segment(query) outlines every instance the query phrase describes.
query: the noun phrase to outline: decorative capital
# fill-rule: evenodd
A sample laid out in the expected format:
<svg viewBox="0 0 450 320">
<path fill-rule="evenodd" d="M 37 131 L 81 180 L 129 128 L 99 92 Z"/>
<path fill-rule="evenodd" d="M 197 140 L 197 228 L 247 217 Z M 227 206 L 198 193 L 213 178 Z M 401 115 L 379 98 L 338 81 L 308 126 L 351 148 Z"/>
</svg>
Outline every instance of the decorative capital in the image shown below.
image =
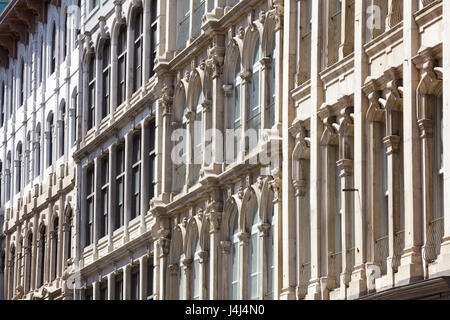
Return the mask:
<svg viewBox="0 0 450 320">
<path fill-rule="evenodd" d="M 430 119 L 422 119 L 418 121 L 418 125 L 420 130 L 420 137 L 421 139 L 425 139 L 429 138 L 429 139 L 433 138 L 434 132 L 434 121 Z"/>
<path fill-rule="evenodd" d="M 258 225 L 258 229 L 262 237 L 268 237 L 270 233 L 269 232 L 271 227 L 270 224 L 266 223 L 260 223 L 262 224 Z"/>
<path fill-rule="evenodd" d="M 222 253 L 229 253 L 231 248 L 232 243 L 229 241 L 222 241 L 220 242 L 220 246 L 222 249 Z"/>
<path fill-rule="evenodd" d="M 400 144 L 401 140 L 400 136 L 391 135 L 393 136 L 388 136 L 383 139 L 383 143 L 386 145 L 387 149 L 387 155 L 390 155 L 394 153 L 398 153 L 400 150 Z"/>
</svg>

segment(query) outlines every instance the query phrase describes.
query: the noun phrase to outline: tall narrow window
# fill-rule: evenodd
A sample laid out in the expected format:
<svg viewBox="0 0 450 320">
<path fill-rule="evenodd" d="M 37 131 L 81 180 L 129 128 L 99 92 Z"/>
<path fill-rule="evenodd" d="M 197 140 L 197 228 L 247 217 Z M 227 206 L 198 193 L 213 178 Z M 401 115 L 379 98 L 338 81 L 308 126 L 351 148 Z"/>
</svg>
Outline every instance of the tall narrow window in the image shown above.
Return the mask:
<svg viewBox="0 0 450 320">
<path fill-rule="evenodd" d="M 154 62 L 156 58 L 157 53 L 158 41 L 157 27 L 158 23 L 157 18 L 157 6 L 158 2 L 157 0 L 153 0 L 151 4 L 151 31 L 150 38 L 151 36 L 150 45 L 150 77 L 153 76 L 154 72 Z"/>
<path fill-rule="evenodd" d="M 126 27 L 122 25 L 118 38 L 117 52 L 118 62 L 118 68 L 117 91 L 117 106 L 121 105 L 125 101 L 126 95 L 126 47 L 127 43 L 126 34 Z"/>
<path fill-rule="evenodd" d="M 139 8 L 136 13 L 134 27 L 134 69 L 133 67 L 135 73 L 133 79 L 133 84 L 134 92 L 138 90 L 142 85 L 142 76 L 143 42 L 143 19 L 142 10 L 143 9 Z"/>
<path fill-rule="evenodd" d="M 180 257 L 180 261 L 179 266 L 180 266 L 179 270 L 178 279 L 178 299 L 181 300 L 185 300 L 185 296 L 184 292 L 185 287 L 184 287 L 186 279 L 183 261 L 184 261 L 185 257 L 185 256 L 183 253 Z"/>
<path fill-rule="evenodd" d="M 238 212 L 236 207 L 232 216 L 232 226 L 230 235 L 232 244 L 231 248 L 230 257 L 230 300 L 237 300 L 239 297 L 239 291 L 240 285 L 239 276 L 240 270 L 239 263 L 240 265 L 239 256 L 239 240 L 238 236 L 239 232 L 238 221 Z"/>
<path fill-rule="evenodd" d="M 335 188 L 334 193 L 335 193 L 334 206 L 334 233 L 335 237 L 334 241 L 335 245 L 334 250 L 335 253 L 340 253 L 342 250 L 342 241 L 341 230 L 342 226 L 341 197 L 341 181 L 339 169 L 337 163 L 339 160 L 339 145 L 333 146 L 334 152 L 334 174 L 335 172 L 334 180 L 334 184 Z"/>
<path fill-rule="evenodd" d="M 89 131 L 94 126 L 95 120 L 95 89 L 96 83 L 95 85 L 96 80 L 95 73 L 96 75 L 95 68 L 95 57 L 93 54 L 90 58 L 89 62 L 88 73 L 88 82 L 89 80 L 88 87 L 89 85 L 88 92 L 88 106 L 87 125 Z"/>
<path fill-rule="evenodd" d="M 234 148 L 232 157 L 228 157 L 226 158 L 237 160 L 237 156 L 240 149 L 241 143 L 241 93 L 242 79 L 240 75 L 241 73 L 241 60 L 239 56 L 235 65 L 234 79 L 233 88 L 234 86 L 233 95 L 232 118 L 231 128 L 234 130 L 235 139 L 237 140 L 233 141 Z"/>
<path fill-rule="evenodd" d="M 198 181 L 203 160 L 203 150 L 202 146 L 203 142 L 203 127 L 202 116 L 203 108 L 202 104 L 203 100 L 203 96 L 200 81 L 198 81 L 198 85 L 197 90 L 195 97 L 194 104 L 195 111 L 194 134 L 193 148 L 194 162 L 193 169 L 192 178 L 191 182 L 194 184 Z"/>
<path fill-rule="evenodd" d="M 17 147 L 17 153 L 16 172 L 16 193 L 20 192 L 22 187 L 22 158 L 23 154 L 22 149 L 22 144 L 20 141 Z"/>
<path fill-rule="evenodd" d="M 94 199 L 95 195 L 94 176 L 94 167 L 88 167 L 86 174 L 86 214 L 85 218 L 86 228 L 86 233 L 85 246 L 89 246 L 93 242 L 94 230 L 93 224 L 94 214 L 94 203 L 95 205 Z"/>
<path fill-rule="evenodd" d="M 268 243 L 267 254 L 268 258 L 267 269 L 268 273 L 267 280 L 267 299 L 272 300 L 274 299 L 274 256 L 274 223 L 273 212 L 274 214 L 273 196 L 269 203 L 269 207 L 270 229 Z"/>
<path fill-rule="evenodd" d="M 5 191 L 6 194 L 5 195 L 6 201 L 9 201 L 11 198 L 11 158 L 11 152 L 8 152 L 7 159 L 7 165 L 8 173 L 6 173 L 6 177 L 5 186 L 6 190 Z"/>
<path fill-rule="evenodd" d="M 130 273 L 130 288 L 131 294 L 130 296 L 131 300 L 139 300 L 139 293 L 140 289 L 139 282 L 139 268 L 137 267 L 133 267 Z"/>
<path fill-rule="evenodd" d="M 103 60 L 103 79 L 102 110 L 102 118 L 105 118 L 110 112 L 110 86 L 111 76 L 110 72 L 111 68 L 111 49 L 110 42 L 108 39 L 103 46 L 103 56 L 102 54 Z"/>
<path fill-rule="evenodd" d="M 381 182 L 381 197 L 380 201 L 381 201 L 380 207 L 382 211 L 380 217 L 381 218 L 380 225 L 380 232 L 382 236 L 388 236 L 388 213 L 389 215 L 388 204 L 389 191 L 388 184 L 388 167 L 387 150 L 386 146 L 383 141 L 384 137 L 386 137 L 386 128 L 385 123 L 381 123 L 381 137 L 379 142 L 380 144 L 380 154 L 381 176 L 380 174 Z"/>
<path fill-rule="evenodd" d="M 51 48 L 50 67 L 50 74 L 52 74 L 55 72 L 56 68 L 56 54 L 57 50 L 56 43 L 56 26 L 54 22 L 52 28 Z"/>
<path fill-rule="evenodd" d="M 89 12 L 93 10 L 97 7 L 98 7 L 99 4 L 99 0 L 90 0 L 89 3 Z"/>
<path fill-rule="evenodd" d="M 123 300 L 123 276 L 121 275 L 119 275 L 115 277 L 115 300 Z"/>
<path fill-rule="evenodd" d="M 258 38 L 254 45 L 253 54 L 253 65 L 252 70 L 253 72 L 251 84 L 250 99 L 250 103 L 249 108 L 247 114 L 247 124 L 248 128 L 254 130 L 250 136 L 249 147 L 250 150 L 254 148 L 259 138 L 261 121 L 261 99 L 260 95 L 261 89 L 261 66 L 260 61 L 262 56 L 260 42 Z"/>
<path fill-rule="evenodd" d="M 69 215 L 66 215 L 65 229 L 66 243 L 65 241 L 66 246 L 65 251 L 66 249 L 66 258 L 69 259 L 72 257 L 72 211 L 71 209 L 68 214 Z"/>
<path fill-rule="evenodd" d="M 39 123 L 36 128 L 36 139 L 34 143 L 35 159 L 35 177 L 39 176 L 40 175 L 41 161 L 41 154 L 40 150 L 41 140 L 41 128 Z"/>
<path fill-rule="evenodd" d="M 52 280 L 54 280 L 57 278 L 58 270 L 58 242 L 59 244 L 58 237 L 59 221 L 57 217 L 54 221 L 53 228 L 52 240 L 53 258 L 53 273 Z"/>
<path fill-rule="evenodd" d="M 108 232 L 108 214 L 109 196 L 108 198 L 109 190 L 109 160 L 107 155 L 102 159 L 101 164 L 101 200 L 100 223 L 100 238 L 106 236 Z"/>
<path fill-rule="evenodd" d="M 14 295 L 15 288 L 14 287 L 14 280 L 15 266 L 15 262 L 16 256 L 15 247 L 13 246 L 10 251 L 9 268 L 9 295 L 11 299 Z"/>
<path fill-rule="evenodd" d="M 39 70 L 39 84 L 42 84 L 44 75 L 45 67 L 45 47 L 43 39 L 43 37 L 42 35 L 40 39 L 41 47 L 40 65 Z"/>
<path fill-rule="evenodd" d="M 44 283 L 45 262 L 46 248 L 46 228 L 44 227 L 43 226 L 40 232 L 39 245 L 39 252 L 40 256 L 39 259 L 40 263 L 39 268 L 40 271 L 39 276 L 39 287 L 42 287 Z"/>
<path fill-rule="evenodd" d="M 72 124 L 71 123 L 72 131 L 72 146 L 74 146 L 76 141 L 77 135 L 77 104 L 78 98 L 77 100 L 77 95 L 76 90 L 73 95 L 73 107 L 72 105 L 73 110 L 73 114 L 71 114 L 71 118 Z"/>
<path fill-rule="evenodd" d="M 1 85 L 0 90 L 0 127 L 2 127 L 4 123 L 5 111 L 6 106 L 5 104 L 6 100 L 5 95 L 6 93 L 5 84 L 4 81 Z"/>
<path fill-rule="evenodd" d="M 192 36 L 190 37 L 194 38 L 198 37 L 200 35 L 202 22 L 202 18 L 205 12 L 205 8 L 206 2 L 205 0 L 194 0 L 193 24 L 192 27 Z"/>
<path fill-rule="evenodd" d="M 182 132 L 186 132 L 187 124 L 186 113 L 187 111 L 186 106 L 186 102 L 184 93 L 181 93 L 181 96 L 178 98 L 177 105 L 174 116 L 176 122 L 180 123 L 182 131 L 178 131 L 179 134 L 176 137 L 178 141 L 174 141 L 174 146 L 178 146 L 177 160 L 174 165 L 173 193 L 178 193 L 182 191 L 183 187 L 186 183 L 186 174 L 187 152 L 187 139 Z"/>
<path fill-rule="evenodd" d="M 31 276 L 32 269 L 33 249 L 32 251 L 33 239 L 33 235 L 31 232 L 28 236 L 28 239 L 26 253 L 26 259 L 27 263 L 26 268 L 27 277 L 26 282 L 26 287 L 29 291 L 31 288 L 31 284 L 32 274 Z"/>
<path fill-rule="evenodd" d="M 26 86 L 25 77 L 25 65 L 23 60 L 22 58 L 20 65 L 20 73 L 19 78 L 20 76 L 19 83 L 20 87 L 19 92 L 19 107 L 20 107 L 24 104 L 25 94 L 25 84 Z"/>
<path fill-rule="evenodd" d="M 153 300 L 153 276 L 154 268 L 152 258 L 149 258 L 147 262 L 147 300 Z"/>
<path fill-rule="evenodd" d="M 435 151 L 435 181 L 434 185 L 435 193 L 435 212 L 434 219 L 438 219 L 443 217 L 444 208 L 443 204 L 444 200 L 444 173 L 443 150 L 443 129 L 444 131 L 443 122 L 443 96 L 442 94 L 437 97 L 437 105 L 435 113 L 436 114 L 435 119 Z"/>
<path fill-rule="evenodd" d="M 65 104 L 63 104 L 60 109 L 61 117 L 59 124 L 59 155 L 60 157 L 64 155 L 65 153 L 65 125 L 66 111 Z"/>
<path fill-rule="evenodd" d="M 140 177 L 141 171 L 141 132 L 139 131 L 133 135 L 132 169 L 132 184 L 133 196 L 131 212 L 131 219 L 133 219 L 139 215 L 140 215 L 140 187 L 141 181 Z"/>
<path fill-rule="evenodd" d="M 270 91 L 269 112 L 269 128 L 273 127 L 275 123 L 275 104 L 276 86 L 276 82 L 275 82 L 277 78 L 276 75 L 277 70 L 276 69 L 276 62 L 277 58 L 276 53 L 276 44 L 275 37 L 273 37 L 272 44 L 272 61 L 270 73 Z"/>
<path fill-rule="evenodd" d="M 125 180 L 124 182 L 125 176 L 125 161 L 124 156 L 125 156 L 123 147 L 122 145 L 117 147 L 116 154 L 116 200 L 115 229 L 117 229 L 124 225 L 124 186 Z"/>
<path fill-rule="evenodd" d="M 47 124 L 48 131 L 47 132 L 48 136 L 47 137 L 47 167 L 49 167 L 52 165 L 53 161 L 53 132 L 54 128 L 53 117 L 53 113 L 50 113 L 48 117 Z"/>
<path fill-rule="evenodd" d="M 178 0 L 178 11 L 177 18 L 178 23 L 177 28 L 177 50 L 181 50 L 185 48 L 187 41 L 189 37 L 190 21 L 190 0 Z"/>
<path fill-rule="evenodd" d="M 149 127 L 150 137 L 149 141 L 150 145 L 149 158 L 150 166 L 149 164 L 150 172 L 150 187 L 149 198 L 151 199 L 155 197 L 156 195 L 156 169 L 157 171 L 156 164 L 156 143 L 157 143 L 156 139 L 157 139 L 155 127 L 155 120 L 151 120 Z"/>
<path fill-rule="evenodd" d="M 191 295 L 190 299 L 193 300 L 199 300 L 200 298 L 200 263 L 198 254 L 201 250 L 199 243 L 198 236 L 197 236 L 195 241 L 194 241 L 192 249 L 193 259 L 192 273 L 191 282 Z"/>
<path fill-rule="evenodd" d="M 248 275 L 249 279 L 248 283 L 249 287 L 248 292 L 249 296 L 248 299 L 255 300 L 259 298 L 259 288 L 258 283 L 259 279 L 259 228 L 258 230 L 259 220 L 258 205 L 256 200 L 254 197 L 250 204 L 250 211 L 249 211 L 251 219 L 250 230 L 251 235 L 249 245 L 249 269 L 248 267 L 249 273 Z"/>
<path fill-rule="evenodd" d="M 64 18 L 63 23 L 64 21 L 63 37 L 62 41 L 63 47 L 63 61 L 66 59 L 67 55 L 67 46 L 68 24 L 68 19 L 67 8 L 64 14 Z"/>
<path fill-rule="evenodd" d="M 100 300 L 104 301 L 107 300 L 108 300 L 108 286 L 106 281 L 102 281 L 100 284 Z"/>
<path fill-rule="evenodd" d="M 27 153 L 26 157 L 24 159 L 25 168 L 24 169 L 24 175 L 25 185 L 27 185 L 30 181 L 32 167 L 31 169 L 32 160 L 31 157 L 29 153 Z M 26 147 L 25 147 L 28 152 L 30 152 L 31 149 L 32 151 L 32 144 L 31 131 L 29 131 L 27 135 L 26 143 Z"/>
</svg>

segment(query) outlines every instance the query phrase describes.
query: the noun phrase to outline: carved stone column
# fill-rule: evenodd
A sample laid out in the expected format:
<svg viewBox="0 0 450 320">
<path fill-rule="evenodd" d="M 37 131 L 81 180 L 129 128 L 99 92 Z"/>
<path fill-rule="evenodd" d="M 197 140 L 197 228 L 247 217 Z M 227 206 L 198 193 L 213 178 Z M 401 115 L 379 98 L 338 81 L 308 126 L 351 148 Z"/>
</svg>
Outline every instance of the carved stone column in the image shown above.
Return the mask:
<svg viewBox="0 0 450 320">
<path fill-rule="evenodd" d="M 259 260 L 258 264 L 259 268 L 260 276 L 258 280 L 258 286 L 259 290 L 258 295 L 260 299 L 265 300 L 267 299 L 268 288 L 269 284 L 269 274 L 268 274 L 270 266 L 269 263 L 269 250 L 271 250 L 269 242 L 270 238 L 270 234 L 271 228 L 270 224 L 266 223 L 262 223 L 258 225 L 259 235 L 259 244 L 260 250 L 258 258 Z M 274 276 L 272 273 L 272 278 Z"/>
<path fill-rule="evenodd" d="M 207 285 L 208 277 L 207 279 L 208 271 L 209 253 L 206 251 L 201 251 L 197 253 L 199 257 L 200 270 L 200 295 L 199 299 L 202 300 L 208 300 L 207 291 Z"/>
<path fill-rule="evenodd" d="M 179 282 L 178 276 L 180 267 L 177 265 L 169 265 L 168 268 L 169 274 L 170 280 L 169 278 L 170 292 L 168 292 L 168 300 L 179 300 L 181 299 L 177 296 L 178 290 L 178 280 Z"/>
<path fill-rule="evenodd" d="M 240 286 L 239 299 L 244 300 L 248 299 L 248 284 L 249 260 L 248 251 L 250 238 L 250 234 L 245 232 L 238 233 L 239 245 L 239 260 L 240 264 L 239 268 L 240 272 L 239 276 L 240 282 Z"/>
</svg>

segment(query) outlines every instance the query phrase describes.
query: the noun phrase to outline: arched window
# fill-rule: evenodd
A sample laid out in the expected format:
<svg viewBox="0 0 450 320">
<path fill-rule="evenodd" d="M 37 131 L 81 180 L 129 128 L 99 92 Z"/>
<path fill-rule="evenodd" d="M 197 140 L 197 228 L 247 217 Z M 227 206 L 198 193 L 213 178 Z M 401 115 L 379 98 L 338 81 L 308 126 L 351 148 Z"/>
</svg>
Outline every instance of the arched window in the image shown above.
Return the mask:
<svg viewBox="0 0 450 320">
<path fill-rule="evenodd" d="M 96 83 L 95 60 L 95 55 L 91 55 L 89 58 L 88 73 L 88 100 L 87 129 L 89 130 L 94 127 L 95 121 L 95 91 Z"/>
<path fill-rule="evenodd" d="M 58 236 L 59 220 L 57 217 L 54 219 L 53 226 L 52 241 L 52 245 L 53 269 L 52 280 L 55 280 L 57 276 L 58 272 Z"/>
<path fill-rule="evenodd" d="M 187 111 L 186 104 L 186 98 L 182 88 L 177 100 L 176 107 L 174 115 L 175 121 L 180 124 L 180 128 L 174 132 L 174 137 L 177 141 L 174 141 L 174 151 L 176 151 L 176 161 L 174 161 L 174 170 L 173 189 L 172 187 L 174 193 L 180 193 L 186 183 L 186 173 L 187 151 L 187 137 L 185 136 L 187 127 L 187 122 L 186 115 Z"/>
<path fill-rule="evenodd" d="M 195 113 L 194 131 L 193 140 L 193 150 L 194 160 L 192 178 L 191 182 L 195 184 L 198 180 L 203 160 L 203 150 L 202 146 L 203 142 L 203 122 L 202 116 L 203 108 L 202 104 L 203 100 L 203 95 L 200 81 L 198 81 L 197 86 L 196 92 L 194 96 L 193 105 Z"/>
<path fill-rule="evenodd" d="M 50 74 L 52 74 L 55 72 L 56 68 L 56 54 L 57 50 L 56 41 L 56 26 L 54 22 L 52 26 L 51 41 L 51 47 L 50 66 Z"/>
<path fill-rule="evenodd" d="M 193 259 L 192 272 L 190 290 L 190 299 L 193 300 L 199 300 L 200 298 L 200 259 L 198 255 L 198 254 L 201 250 L 198 237 L 198 233 L 195 227 L 196 232 L 195 241 L 193 241 L 192 246 L 192 255 Z"/>
<path fill-rule="evenodd" d="M 46 228 L 47 227 L 43 226 L 40 231 L 39 242 L 39 287 L 42 287 L 44 283 L 45 267 L 46 244 Z"/>
<path fill-rule="evenodd" d="M 142 72 L 143 50 L 143 21 L 142 8 L 138 8 L 136 11 L 134 21 L 134 64 L 133 69 L 134 73 L 133 82 L 133 92 L 137 91 L 142 85 Z"/>
<path fill-rule="evenodd" d="M 102 119 L 106 117 L 110 112 L 110 86 L 111 76 L 110 72 L 111 68 L 111 48 L 110 41 L 106 40 L 103 46 L 102 61 L 103 59 L 103 77 L 102 82 L 103 87 L 102 98 Z"/>
<path fill-rule="evenodd" d="M 239 289 L 240 291 L 240 280 L 239 275 L 240 271 L 239 246 L 239 240 L 238 236 L 239 232 L 238 217 L 238 211 L 236 207 L 232 215 L 231 224 L 231 230 L 230 237 L 232 245 L 231 247 L 230 258 L 230 300 L 236 300 L 240 298 Z"/>
<path fill-rule="evenodd" d="M 117 55 L 118 60 L 118 64 L 117 95 L 117 106 L 121 105 L 125 101 L 126 97 L 126 63 L 127 45 L 126 26 L 122 25 L 119 32 L 118 36 Z"/>
<path fill-rule="evenodd" d="M 234 86 L 233 94 L 232 117 L 231 127 L 234 131 L 236 141 L 233 142 L 234 148 L 233 155 L 232 159 L 237 159 L 237 156 L 240 149 L 241 143 L 241 90 L 242 86 L 241 69 L 241 60 L 239 56 L 236 61 L 234 72 L 234 79 L 233 88 Z"/>
<path fill-rule="evenodd" d="M 22 59 L 20 63 L 20 67 L 19 84 L 20 85 L 19 92 L 19 99 L 18 104 L 20 108 L 23 105 L 25 97 L 25 84 L 26 86 L 25 79 L 25 65 L 23 59 Z"/>
<path fill-rule="evenodd" d="M 60 109 L 60 116 L 61 116 L 59 124 L 59 156 L 62 157 L 65 153 L 65 126 L 66 110 L 65 103 L 63 103 Z"/>
<path fill-rule="evenodd" d="M 275 123 L 275 103 L 276 85 L 275 80 L 276 82 L 276 62 L 277 58 L 276 53 L 276 45 L 275 36 L 273 37 L 272 46 L 272 61 L 270 73 L 270 91 L 269 112 L 269 128 L 273 127 Z"/>
<path fill-rule="evenodd" d="M 53 114 L 54 113 L 50 112 L 47 119 L 47 167 L 50 167 L 53 163 L 53 137 L 54 123 Z"/>
<path fill-rule="evenodd" d="M 249 287 L 248 289 L 249 299 L 254 300 L 259 298 L 259 275 L 260 271 L 259 260 L 259 230 L 258 228 L 259 222 L 258 203 L 254 197 L 249 204 L 250 224 L 250 232 L 251 236 L 248 249 L 249 251 L 249 256 L 248 260 L 249 264 L 249 272 L 248 276 L 249 278 L 248 283 Z"/>
<path fill-rule="evenodd" d="M 250 95 L 250 103 L 249 108 L 247 112 L 247 123 L 248 129 L 252 129 L 256 131 L 249 136 L 249 148 L 250 150 L 254 148 L 259 138 L 261 123 L 261 65 L 260 61 L 262 57 L 260 42 L 258 37 L 255 43 L 253 48 L 252 71 L 252 77 Z"/>
<path fill-rule="evenodd" d="M 41 167 L 41 153 L 40 149 L 41 141 L 41 128 L 39 123 L 36 128 L 36 138 L 34 144 L 34 151 L 35 153 L 34 157 L 35 163 L 35 176 L 33 177 L 36 177 L 40 175 Z"/>
<path fill-rule="evenodd" d="M 3 81 L 0 88 L 0 127 L 2 127 L 4 123 L 5 113 L 6 104 L 6 100 L 5 96 L 6 92 L 5 84 Z"/>
<path fill-rule="evenodd" d="M 66 260 L 71 258 L 72 256 L 72 210 L 69 210 L 65 217 L 65 240 L 66 238 L 65 244 Z"/>
<path fill-rule="evenodd" d="M 22 144 L 20 141 L 17 146 L 16 168 L 15 173 L 16 171 L 16 193 L 20 192 L 22 187 L 22 163 L 23 151 Z"/>
<path fill-rule="evenodd" d="M 26 281 L 26 287 L 29 291 L 31 289 L 32 273 L 31 275 L 32 270 L 33 250 L 32 251 L 33 239 L 33 233 L 31 232 L 28 236 L 27 246 L 26 251 L 26 262 L 27 260 L 26 269 L 27 278 Z"/>
</svg>

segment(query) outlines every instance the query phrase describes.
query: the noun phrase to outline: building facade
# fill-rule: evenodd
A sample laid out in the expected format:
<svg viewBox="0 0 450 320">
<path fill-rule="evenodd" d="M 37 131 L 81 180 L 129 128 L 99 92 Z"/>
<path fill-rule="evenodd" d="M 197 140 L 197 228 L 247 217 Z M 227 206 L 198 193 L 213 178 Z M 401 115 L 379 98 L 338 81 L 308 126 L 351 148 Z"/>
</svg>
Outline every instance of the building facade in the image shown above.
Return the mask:
<svg viewBox="0 0 450 320">
<path fill-rule="evenodd" d="M 0 236 L 2 297 L 6 299 L 164 300 L 271 299 L 448 298 L 450 290 L 445 280 L 450 274 L 450 202 L 445 196 L 450 188 L 450 149 L 447 143 L 450 95 L 450 40 L 443 37 L 450 24 L 450 5 L 442 0 L 240 0 L 129 0 L 49 0 L 38 2 L 15 0 L 0 14 L 0 36 L 1 176 L 2 180 L 0 221 L 4 226 Z"/>
</svg>

